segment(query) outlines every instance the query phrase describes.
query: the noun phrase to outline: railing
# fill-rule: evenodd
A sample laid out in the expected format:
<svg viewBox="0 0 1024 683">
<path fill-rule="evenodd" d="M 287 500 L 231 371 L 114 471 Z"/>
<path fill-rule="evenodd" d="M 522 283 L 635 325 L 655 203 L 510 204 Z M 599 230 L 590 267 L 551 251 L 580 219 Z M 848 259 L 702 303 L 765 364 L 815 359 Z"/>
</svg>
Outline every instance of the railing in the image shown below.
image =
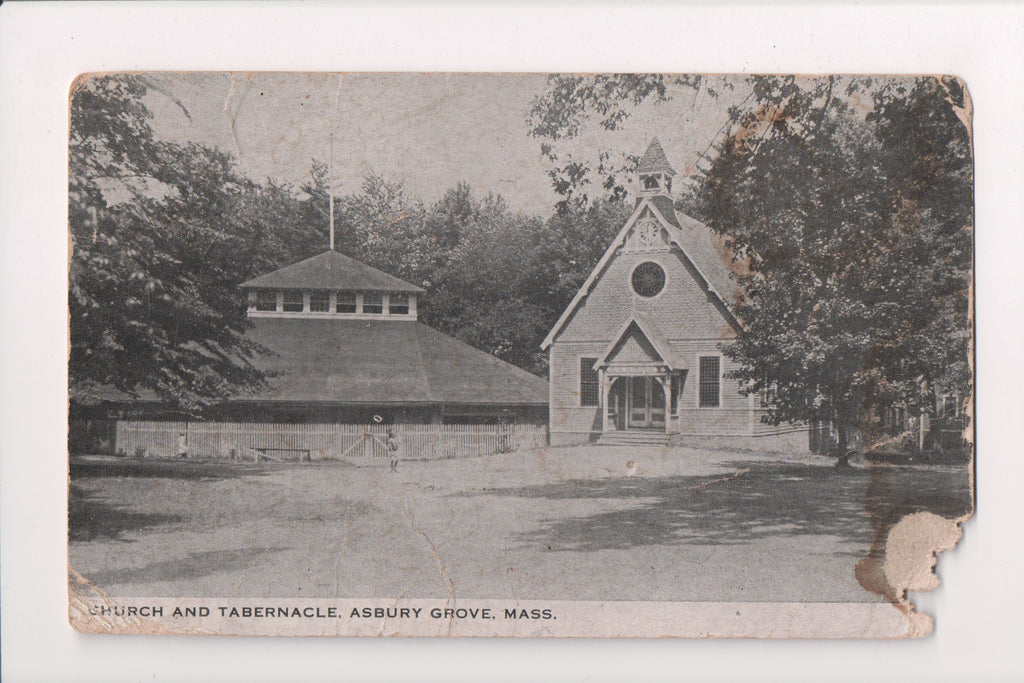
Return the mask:
<svg viewBox="0 0 1024 683">
<path fill-rule="evenodd" d="M 389 428 L 395 431 L 399 459 L 412 460 L 459 458 L 496 454 L 541 447 L 546 444 L 546 429 L 543 425 L 520 424 L 477 425 L 371 424 L 309 424 L 145 421 L 118 420 L 115 432 L 115 452 L 121 455 L 140 457 L 175 457 L 184 454 L 188 457 L 259 459 L 259 453 L 307 452 L 315 459 L 390 459 L 393 455 L 387 444 Z"/>
</svg>

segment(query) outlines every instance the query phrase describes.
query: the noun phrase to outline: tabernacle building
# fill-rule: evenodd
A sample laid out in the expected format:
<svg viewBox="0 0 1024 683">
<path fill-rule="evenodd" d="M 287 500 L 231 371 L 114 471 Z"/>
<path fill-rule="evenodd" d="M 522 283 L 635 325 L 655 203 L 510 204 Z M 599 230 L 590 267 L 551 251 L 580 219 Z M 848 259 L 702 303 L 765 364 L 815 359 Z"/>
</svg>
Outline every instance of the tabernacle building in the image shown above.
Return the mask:
<svg viewBox="0 0 1024 683">
<path fill-rule="evenodd" d="M 742 394 L 737 380 L 728 378 L 734 364 L 721 353 L 721 345 L 733 339 L 742 326 L 731 309 L 742 294 L 730 273 L 741 265 L 734 263 L 722 240 L 701 223 L 675 210 L 670 190 L 674 171 L 658 140 L 652 140 L 635 173 L 638 189 L 634 211 L 542 344 L 550 359 L 549 437 L 553 445 L 578 443 L 637 444 L 682 443 L 794 450 L 808 450 L 808 429 L 803 426 L 771 426 L 760 422 L 766 408 L 760 397 Z"/>
<path fill-rule="evenodd" d="M 309 259 L 242 283 L 253 327 L 250 334 L 254 340 L 272 352 L 259 357 L 259 366 L 270 378 L 271 388 L 252 395 L 236 397 L 231 403 L 236 410 L 247 409 L 282 420 L 365 422 L 376 417 L 386 422 L 421 423 L 477 423 L 497 420 L 539 422 L 546 421 L 547 383 L 542 379 L 419 322 L 417 305 L 425 290 L 330 249 Z"/>
<path fill-rule="evenodd" d="M 392 427 L 404 436 L 407 457 L 451 457 L 496 452 L 546 444 L 548 397 L 547 381 L 419 322 L 418 303 L 425 290 L 330 249 L 316 256 L 242 283 L 251 328 L 246 334 L 264 350 L 251 361 L 266 377 L 267 386 L 256 391 L 241 393 L 206 409 L 201 417 L 180 413 L 147 391 L 134 398 L 101 386 L 90 405 L 72 404 L 69 440 L 71 452 L 170 457 L 181 452 L 200 457 L 219 457 L 241 453 L 336 458 L 362 453 L 380 456 L 383 438 Z"/>
</svg>

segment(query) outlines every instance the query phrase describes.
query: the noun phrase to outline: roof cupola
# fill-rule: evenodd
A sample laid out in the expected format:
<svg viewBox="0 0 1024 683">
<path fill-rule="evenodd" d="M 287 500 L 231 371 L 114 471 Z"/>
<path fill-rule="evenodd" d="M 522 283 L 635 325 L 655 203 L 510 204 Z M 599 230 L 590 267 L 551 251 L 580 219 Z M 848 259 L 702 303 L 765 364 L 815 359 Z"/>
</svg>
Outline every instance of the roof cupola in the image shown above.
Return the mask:
<svg viewBox="0 0 1024 683">
<path fill-rule="evenodd" d="M 240 287 L 247 292 L 248 306 L 248 317 L 360 318 L 367 319 L 415 320 L 417 316 L 417 299 L 423 289 L 335 251 L 329 250 L 316 256 L 242 283 Z"/>
<path fill-rule="evenodd" d="M 670 164 L 658 139 L 653 138 L 639 163 L 636 171 L 638 182 L 638 196 L 642 197 L 653 196 L 670 196 L 672 177 L 677 173 Z"/>
</svg>

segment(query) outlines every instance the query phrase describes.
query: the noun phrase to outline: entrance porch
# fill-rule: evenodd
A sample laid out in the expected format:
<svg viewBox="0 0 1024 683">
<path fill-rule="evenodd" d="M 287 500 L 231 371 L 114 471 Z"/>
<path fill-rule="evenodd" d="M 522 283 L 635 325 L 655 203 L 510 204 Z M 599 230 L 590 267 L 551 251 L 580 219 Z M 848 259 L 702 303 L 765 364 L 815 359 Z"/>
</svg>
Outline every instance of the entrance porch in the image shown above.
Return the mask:
<svg viewBox="0 0 1024 683">
<path fill-rule="evenodd" d="M 602 434 L 598 443 L 609 445 L 662 445 L 667 443 L 671 432 L 673 407 L 672 392 L 674 383 L 671 372 L 652 374 L 634 374 L 618 376 L 610 376 L 602 370 Z"/>
<path fill-rule="evenodd" d="M 607 389 L 602 392 L 603 432 L 637 430 L 669 432 L 672 381 L 669 373 L 644 375 L 610 376 L 606 376 L 601 385 Z"/>
<path fill-rule="evenodd" d="M 650 441 L 654 435 L 662 435 L 664 441 L 672 431 L 673 417 L 677 409 L 679 392 L 687 370 L 680 369 L 668 345 L 650 322 L 633 316 L 613 339 L 594 366 L 598 373 L 601 401 L 601 442 L 607 442 L 609 437 L 632 434 L 638 438 L 631 441 Z"/>
</svg>

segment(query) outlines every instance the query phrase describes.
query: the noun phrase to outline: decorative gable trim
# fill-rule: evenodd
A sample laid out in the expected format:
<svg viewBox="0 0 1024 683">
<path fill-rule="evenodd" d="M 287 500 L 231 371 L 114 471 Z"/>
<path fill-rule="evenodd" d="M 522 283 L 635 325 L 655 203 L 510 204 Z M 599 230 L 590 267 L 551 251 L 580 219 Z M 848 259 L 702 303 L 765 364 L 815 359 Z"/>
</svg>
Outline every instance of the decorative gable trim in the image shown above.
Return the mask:
<svg viewBox="0 0 1024 683">
<path fill-rule="evenodd" d="M 650 209 L 651 213 L 661 224 L 672 243 L 679 249 L 683 256 L 701 279 L 704 288 L 720 305 L 728 321 L 737 329 L 741 329 L 741 324 L 732 311 L 724 297 L 712 286 L 710 281 L 696 263 L 687 253 L 677 231 L 681 229 L 676 227 L 657 209 L 652 197 L 644 197 L 637 205 L 633 213 L 619 232 L 541 345 L 541 350 L 546 350 L 560 333 L 581 304 L 589 294 L 598 279 L 607 267 L 615 253 L 625 245 L 626 238 L 630 230 L 643 214 L 646 209 Z"/>
<path fill-rule="evenodd" d="M 628 333 L 631 328 L 635 325 L 641 333 L 654 348 L 663 363 L 674 369 L 679 366 L 675 359 L 670 347 L 667 342 L 658 332 L 652 323 L 643 320 L 640 316 L 632 314 L 612 338 L 611 342 L 607 345 L 598 358 L 594 368 L 605 368 L 608 364 L 609 358 Z"/>
<path fill-rule="evenodd" d="M 648 198 L 639 203 L 630 217 L 612 242 L 570 303 L 540 346 L 542 350 L 546 350 L 562 330 L 574 312 L 590 292 L 600 275 L 607 267 L 616 251 L 623 246 L 629 231 L 642 214 L 645 207 L 650 203 Z"/>
</svg>

